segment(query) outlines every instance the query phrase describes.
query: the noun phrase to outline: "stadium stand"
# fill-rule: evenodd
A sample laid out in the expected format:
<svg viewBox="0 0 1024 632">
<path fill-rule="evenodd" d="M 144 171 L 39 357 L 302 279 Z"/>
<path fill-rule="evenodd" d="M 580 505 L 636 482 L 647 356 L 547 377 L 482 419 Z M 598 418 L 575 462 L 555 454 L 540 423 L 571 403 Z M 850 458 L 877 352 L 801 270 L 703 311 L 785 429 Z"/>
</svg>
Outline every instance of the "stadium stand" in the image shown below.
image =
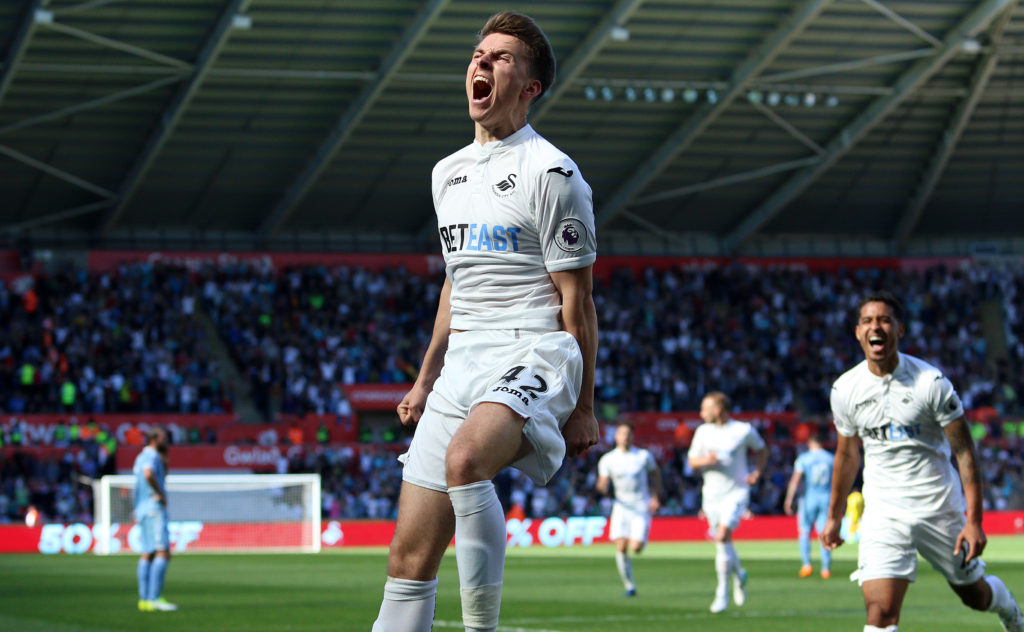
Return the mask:
<svg viewBox="0 0 1024 632">
<path fill-rule="evenodd" d="M 351 413 L 342 388 L 348 384 L 409 382 L 429 338 L 439 281 L 401 268 L 379 272 L 344 266 L 304 266 L 281 270 L 241 263 L 193 266 L 132 263 L 107 273 L 69 265 L 0 286 L 0 442 L 0 522 L 19 519 L 31 504 L 47 519 L 91 521 L 91 493 L 82 481 L 113 468 L 110 428 L 81 426 L 84 434 L 61 454 L 17 450 L 30 442 L 17 417 L 29 413 L 203 413 L 232 412 L 249 397 L 264 423 L 283 415 Z M 611 422 L 627 411 L 694 411 L 703 393 L 714 388 L 731 392 L 739 410 L 793 411 L 812 423 L 828 423 L 828 393 L 832 379 L 859 358 L 849 318 L 858 296 L 869 288 L 886 287 L 905 298 L 911 322 L 903 349 L 943 368 L 960 390 L 983 455 L 987 508 L 1022 508 L 1021 393 L 1024 370 L 1024 318 L 1016 300 L 1024 291 L 1024 273 L 1014 266 L 972 264 L 911 267 L 816 269 L 806 265 L 680 264 L 661 269 L 620 267 L 597 279 L 594 294 L 601 326 L 597 400 L 601 419 Z M 281 472 L 319 472 L 323 478 L 324 518 L 394 517 L 401 468 L 393 457 L 402 445 L 318 444 L 307 429 L 304 447 L 275 466 Z M 548 488 L 537 488 L 512 469 L 502 473 L 497 484 L 507 509 L 517 506 L 527 516 L 601 514 L 609 501 L 592 492 L 597 458 L 612 445 L 608 441 L 565 465 Z M 653 445 L 667 490 L 663 515 L 692 515 L 699 509 L 699 481 L 684 468 L 685 444 Z M 753 492 L 753 513 L 779 513 L 796 448 L 787 427 L 766 427 L 771 451 L 769 473 Z M 178 442 L 217 441 L 216 432 L 198 430 Z M 292 431 L 279 421 L 282 444 Z"/>
</svg>

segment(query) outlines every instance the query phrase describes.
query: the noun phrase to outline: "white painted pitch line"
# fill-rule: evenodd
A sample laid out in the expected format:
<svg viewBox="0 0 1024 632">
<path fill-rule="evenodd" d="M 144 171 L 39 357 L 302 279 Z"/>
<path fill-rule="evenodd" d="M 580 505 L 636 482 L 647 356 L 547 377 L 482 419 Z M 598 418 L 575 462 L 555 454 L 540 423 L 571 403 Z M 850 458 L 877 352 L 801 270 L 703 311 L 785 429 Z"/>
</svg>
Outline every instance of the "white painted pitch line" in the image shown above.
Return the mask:
<svg viewBox="0 0 1024 632">
<path fill-rule="evenodd" d="M 791 618 L 812 616 L 845 615 L 856 612 L 863 612 L 859 609 L 848 609 L 846 610 L 775 610 L 767 611 L 747 610 L 716 614 L 705 612 L 698 612 L 652 615 L 616 615 L 594 616 L 561 616 L 538 618 L 519 618 L 507 619 L 508 622 L 520 625 L 569 623 L 603 623 L 641 621 L 664 621 L 730 618 L 739 618 L 780 617 Z M 529 632 L 542 632 L 530 630 Z"/>
<path fill-rule="evenodd" d="M 496 629 L 497 632 L 560 632 L 556 630 L 533 628 L 510 627 L 508 626 L 499 625 Z M 460 630 L 464 629 L 463 623 L 459 622 L 445 621 L 434 621 L 434 628 L 451 628 Z"/>
<path fill-rule="evenodd" d="M 716 614 L 698 612 L 652 615 L 563 616 L 534 618 L 512 618 L 505 621 L 511 625 L 499 625 L 496 632 L 560 632 L 554 629 L 515 626 L 548 625 L 562 623 L 574 624 L 581 623 L 614 623 L 648 621 L 674 621 L 721 618 L 732 619 L 767 617 L 779 617 L 792 618 L 812 616 L 843 615 L 862 611 L 856 608 L 846 610 L 775 610 L 769 611 L 747 610 Z M 434 621 L 435 628 L 464 629 L 462 622 L 444 621 Z"/>
</svg>

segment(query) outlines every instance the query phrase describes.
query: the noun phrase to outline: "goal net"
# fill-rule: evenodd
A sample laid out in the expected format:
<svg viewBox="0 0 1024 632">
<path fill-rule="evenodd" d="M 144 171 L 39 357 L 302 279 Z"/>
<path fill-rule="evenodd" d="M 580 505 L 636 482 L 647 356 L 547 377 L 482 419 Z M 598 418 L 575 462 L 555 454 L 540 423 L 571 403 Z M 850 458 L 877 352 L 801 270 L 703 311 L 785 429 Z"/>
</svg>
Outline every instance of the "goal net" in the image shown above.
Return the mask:
<svg viewBox="0 0 1024 632">
<path fill-rule="evenodd" d="M 320 475 L 314 474 L 261 475 L 257 474 L 195 475 L 171 475 L 166 478 L 170 546 L 172 551 L 249 552 L 269 551 L 319 552 L 321 540 L 321 524 Z M 103 476 L 94 486 L 94 507 L 96 534 L 95 553 L 100 554 L 141 552 L 141 538 L 133 516 L 135 477 L 128 475 Z"/>
</svg>

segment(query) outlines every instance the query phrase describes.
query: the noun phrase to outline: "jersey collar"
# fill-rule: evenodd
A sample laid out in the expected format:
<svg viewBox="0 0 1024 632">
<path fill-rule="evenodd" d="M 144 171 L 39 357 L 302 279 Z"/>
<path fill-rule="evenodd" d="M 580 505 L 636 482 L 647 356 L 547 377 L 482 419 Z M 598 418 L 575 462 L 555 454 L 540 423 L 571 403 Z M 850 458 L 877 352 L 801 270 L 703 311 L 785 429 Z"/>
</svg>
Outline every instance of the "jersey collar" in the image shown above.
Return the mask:
<svg viewBox="0 0 1024 632">
<path fill-rule="evenodd" d="M 487 142 L 482 145 L 478 143 L 474 143 L 478 152 L 482 155 L 489 155 L 499 153 L 522 142 L 528 137 L 533 135 L 534 131 L 531 125 L 527 124 L 511 135 L 499 140 Z"/>
</svg>

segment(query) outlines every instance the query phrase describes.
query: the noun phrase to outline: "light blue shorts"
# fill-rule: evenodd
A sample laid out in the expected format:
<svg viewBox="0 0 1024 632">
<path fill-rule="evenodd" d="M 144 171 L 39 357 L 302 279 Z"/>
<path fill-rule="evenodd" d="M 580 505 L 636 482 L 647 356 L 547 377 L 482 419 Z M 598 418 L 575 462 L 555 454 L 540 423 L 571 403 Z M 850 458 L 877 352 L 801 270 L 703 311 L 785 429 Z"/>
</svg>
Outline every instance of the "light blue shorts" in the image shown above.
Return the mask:
<svg viewBox="0 0 1024 632">
<path fill-rule="evenodd" d="M 163 508 L 154 510 L 139 517 L 138 525 L 140 530 L 142 553 L 152 553 L 156 551 L 169 551 L 168 512 Z"/>
<path fill-rule="evenodd" d="M 813 499 L 809 499 L 806 497 L 799 501 L 798 508 L 798 528 L 801 533 L 810 533 L 813 527 L 820 534 L 824 527 L 827 521 L 828 504 L 829 499 L 825 498 L 824 501 Z"/>
</svg>

